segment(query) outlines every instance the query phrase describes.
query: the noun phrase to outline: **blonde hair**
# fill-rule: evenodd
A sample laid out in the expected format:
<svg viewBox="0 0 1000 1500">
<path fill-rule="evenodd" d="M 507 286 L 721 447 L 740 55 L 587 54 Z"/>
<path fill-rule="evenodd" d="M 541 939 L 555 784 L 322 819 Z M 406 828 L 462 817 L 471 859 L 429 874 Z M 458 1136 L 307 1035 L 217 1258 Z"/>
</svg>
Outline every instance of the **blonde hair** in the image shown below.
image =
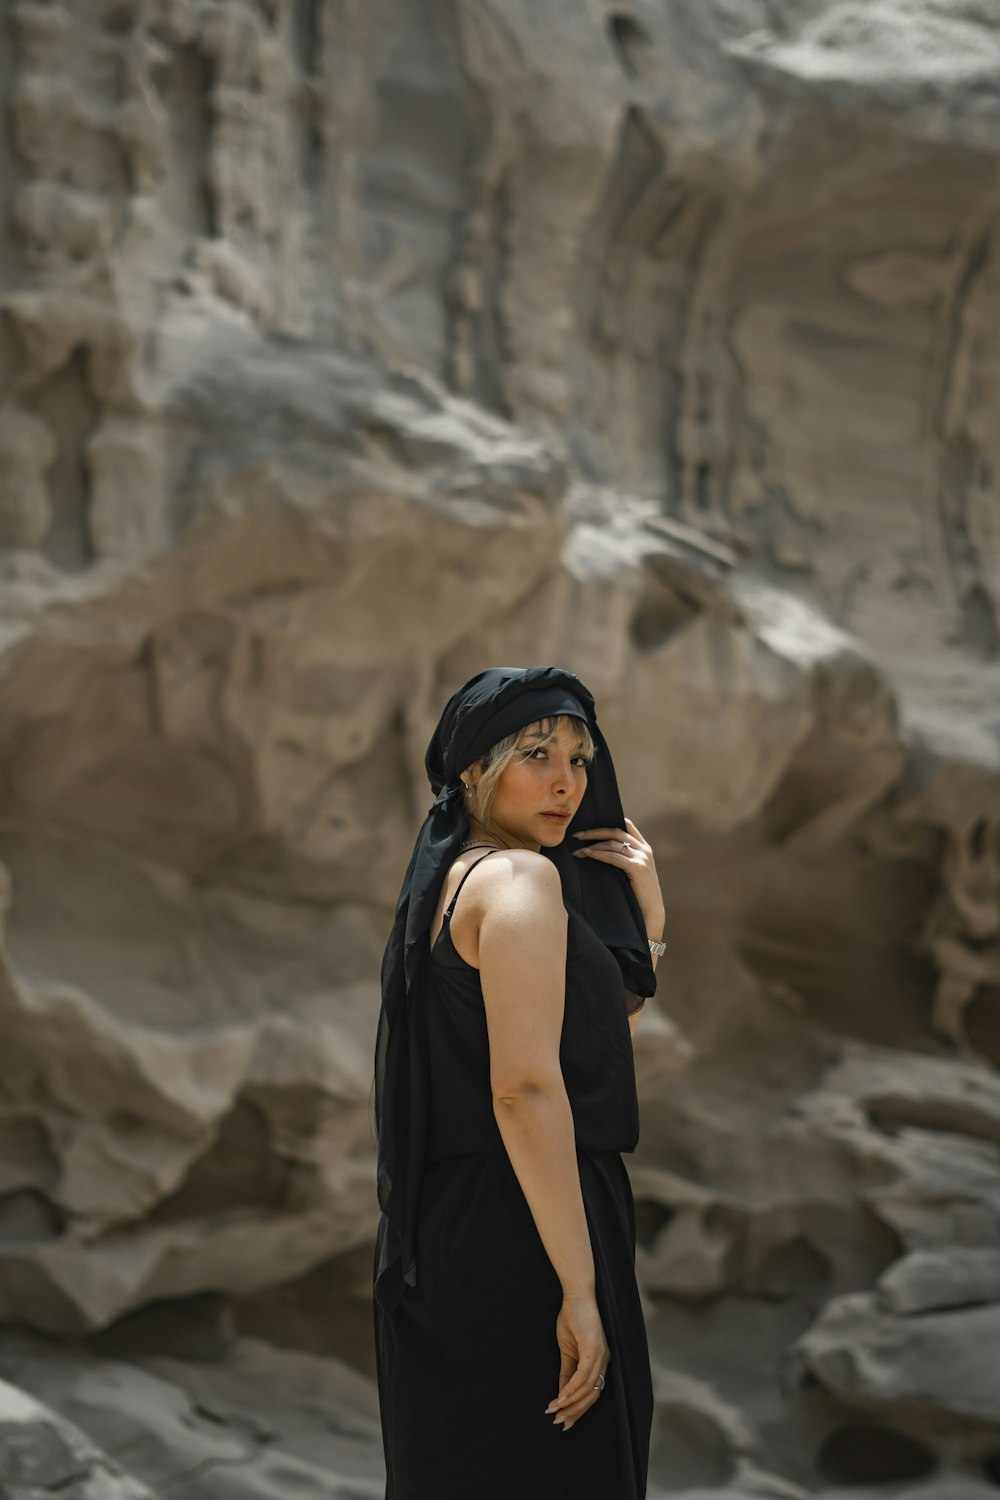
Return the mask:
<svg viewBox="0 0 1000 1500">
<path fill-rule="evenodd" d="M 471 764 L 484 767 L 477 787 L 465 786 L 465 802 L 470 818 L 475 818 L 482 828 L 502 842 L 502 838 L 491 822 L 492 809 L 501 775 L 514 759 L 522 743 L 523 736 L 530 730 L 540 730 L 538 734 L 532 736 L 531 749 L 556 740 L 560 729 L 565 728 L 573 732 L 577 739 L 576 754 L 585 754 L 589 766 L 598 751 L 586 722 L 570 714 L 544 717 L 523 726 L 494 744 L 485 754 Z"/>
</svg>

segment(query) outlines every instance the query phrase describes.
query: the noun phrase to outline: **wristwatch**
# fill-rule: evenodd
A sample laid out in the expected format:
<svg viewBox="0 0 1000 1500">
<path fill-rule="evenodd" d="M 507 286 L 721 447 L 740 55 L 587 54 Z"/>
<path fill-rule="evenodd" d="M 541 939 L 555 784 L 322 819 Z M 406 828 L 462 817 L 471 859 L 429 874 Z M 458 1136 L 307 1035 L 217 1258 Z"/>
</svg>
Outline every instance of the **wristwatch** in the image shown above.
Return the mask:
<svg viewBox="0 0 1000 1500">
<path fill-rule="evenodd" d="M 658 940 L 648 939 L 648 943 L 651 955 L 656 956 L 660 956 L 666 951 L 666 944 Z"/>
</svg>

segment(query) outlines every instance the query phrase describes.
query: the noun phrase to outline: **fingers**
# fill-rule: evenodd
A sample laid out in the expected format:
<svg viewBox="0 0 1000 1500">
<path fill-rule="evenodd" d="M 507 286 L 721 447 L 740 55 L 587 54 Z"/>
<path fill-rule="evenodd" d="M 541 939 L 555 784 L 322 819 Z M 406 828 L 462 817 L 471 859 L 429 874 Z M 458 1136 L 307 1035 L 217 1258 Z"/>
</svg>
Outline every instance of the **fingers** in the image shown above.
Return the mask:
<svg viewBox="0 0 1000 1500">
<path fill-rule="evenodd" d="M 625 821 L 627 829 L 608 827 L 599 827 L 575 831 L 573 837 L 578 840 L 583 839 L 599 839 L 618 845 L 630 838 L 636 841 L 632 847 L 648 847 L 646 841 L 633 821 L 626 816 Z"/>
<path fill-rule="evenodd" d="M 557 1397 L 552 1400 L 546 1409 L 547 1414 L 554 1415 L 560 1405 L 562 1394 L 576 1371 L 578 1366 L 578 1357 L 576 1352 L 571 1352 L 560 1344 L 561 1356 Z"/>
<path fill-rule="evenodd" d="M 610 1354 L 606 1342 L 590 1349 L 576 1366 L 568 1381 L 563 1382 L 567 1364 L 567 1355 L 563 1353 L 560 1377 L 560 1390 L 558 1396 L 550 1405 L 550 1410 L 556 1414 L 557 1420 L 574 1420 L 593 1403 L 600 1391 L 595 1389 L 600 1375 L 604 1373 L 610 1361 Z M 573 1361 L 569 1359 L 569 1366 L 572 1371 Z"/>
<path fill-rule="evenodd" d="M 576 1359 L 566 1352 L 562 1352 L 558 1388 L 559 1392 L 563 1391 L 576 1370 Z M 558 1404 L 558 1395 L 556 1399 L 551 1405 L 554 1414 Z"/>
<path fill-rule="evenodd" d="M 590 1369 L 580 1396 L 559 1410 L 559 1417 L 562 1421 L 563 1431 L 568 1431 L 583 1414 L 600 1399 L 603 1393 L 597 1388 L 599 1376 L 605 1373 L 607 1365 L 602 1369 L 602 1361 L 598 1361 Z"/>
<path fill-rule="evenodd" d="M 627 852 L 623 852 L 620 841 L 612 847 L 596 845 L 573 851 L 573 857 L 608 859 L 618 862 L 618 867 L 635 869 L 645 867 L 648 855 L 645 845 L 632 844 Z"/>
<path fill-rule="evenodd" d="M 557 1409 L 563 1412 L 567 1409 L 590 1389 L 596 1381 L 596 1372 L 600 1371 L 601 1359 L 599 1355 L 585 1363 L 581 1364 L 565 1389 L 561 1390 L 556 1402 Z"/>
</svg>

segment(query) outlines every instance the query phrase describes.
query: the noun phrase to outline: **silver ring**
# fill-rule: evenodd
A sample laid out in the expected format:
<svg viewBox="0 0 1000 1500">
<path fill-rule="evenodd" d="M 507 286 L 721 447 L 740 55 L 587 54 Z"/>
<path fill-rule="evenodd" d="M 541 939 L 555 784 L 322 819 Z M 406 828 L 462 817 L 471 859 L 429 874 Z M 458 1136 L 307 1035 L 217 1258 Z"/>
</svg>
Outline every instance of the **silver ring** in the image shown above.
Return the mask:
<svg viewBox="0 0 1000 1500">
<path fill-rule="evenodd" d="M 630 846 L 627 839 L 623 843 L 619 852 L 620 854 L 624 854 L 625 852 Z"/>
<path fill-rule="evenodd" d="M 597 1384 L 593 1387 L 595 1390 L 602 1391 L 605 1387 L 605 1380 L 603 1375 L 599 1375 Z"/>
</svg>

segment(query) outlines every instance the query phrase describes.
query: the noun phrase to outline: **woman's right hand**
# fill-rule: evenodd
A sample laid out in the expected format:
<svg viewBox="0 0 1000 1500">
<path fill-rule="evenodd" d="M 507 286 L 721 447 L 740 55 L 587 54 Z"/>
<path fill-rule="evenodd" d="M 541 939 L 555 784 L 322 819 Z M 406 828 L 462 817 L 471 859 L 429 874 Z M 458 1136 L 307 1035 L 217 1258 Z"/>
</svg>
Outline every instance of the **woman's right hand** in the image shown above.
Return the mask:
<svg viewBox="0 0 1000 1500">
<path fill-rule="evenodd" d="M 601 1396 L 602 1392 L 595 1388 L 599 1376 L 604 1376 L 611 1358 L 594 1292 L 584 1293 L 565 1293 L 556 1324 L 556 1335 L 561 1357 L 558 1395 L 546 1410 L 563 1422 L 563 1431 L 567 1431 Z"/>
</svg>

